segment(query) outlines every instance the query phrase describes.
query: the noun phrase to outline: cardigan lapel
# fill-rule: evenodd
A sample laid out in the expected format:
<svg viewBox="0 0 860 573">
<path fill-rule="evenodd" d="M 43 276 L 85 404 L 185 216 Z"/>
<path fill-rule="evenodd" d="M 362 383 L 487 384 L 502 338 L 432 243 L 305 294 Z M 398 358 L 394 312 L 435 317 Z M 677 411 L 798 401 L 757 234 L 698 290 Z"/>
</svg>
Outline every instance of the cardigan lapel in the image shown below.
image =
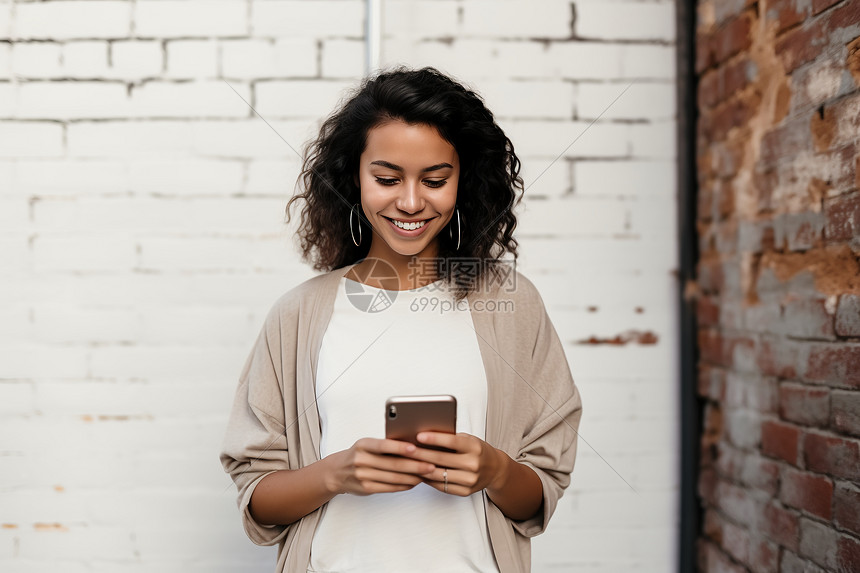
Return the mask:
<svg viewBox="0 0 860 573">
<path fill-rule="evenodd" d="M 494 313 L 475 310 L 477 299 L 487 297 L 480 290 L 469 293 L 470 310 L 484 367 L 487 380 L 487 408 L 485 422 L 485 441 L 496 448 L 503 449 L 504 445 L 500 443 L 502 438 L 502 428 L 501 424 L 503 399 L 500 377 L 502 373 L 499 368 L 498 343 L 494 326 Z"/>
<path fill-rule="evenodd" d="M 341 278 L 353 267 L 355 262 L 325 274 L 323 282 L 316 292 L 309 309 L 309 319 L 310 329 L 308 339 L 308 351 L 304 354 L 309 359 L 303 366 L 306 381 L 298 386 L 303 395 L 301 401 L 301 409 L 304 413 L 313 446 L 312 451 L 307 452 L 303 455 L 305 466 L 320 459 L 321 429 L 319 413 L 316 396 L 316 377 L 318 358 L 323 338 L 331 319 L 334 303 Z"/>
</svg>

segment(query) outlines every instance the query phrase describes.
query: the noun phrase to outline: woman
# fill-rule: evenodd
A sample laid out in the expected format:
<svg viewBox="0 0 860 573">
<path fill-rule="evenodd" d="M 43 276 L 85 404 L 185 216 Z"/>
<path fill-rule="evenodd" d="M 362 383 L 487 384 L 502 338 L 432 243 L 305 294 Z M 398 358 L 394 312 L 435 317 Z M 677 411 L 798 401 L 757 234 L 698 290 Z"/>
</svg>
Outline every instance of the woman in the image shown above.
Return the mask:
<svg viewBox="0 0 860 573">
<path fill-rule="evenodd" d="M 513 208 L 523 192 L 514 147 L 476 94 L 433 68 L 411 70 L 400 67 L 368 78 L 325 123 L 304 157 L 303 191 L 288 203 L 303 202 L 299 234 L 304 257 L 324 272 L 289 291 L 274 304 L 241 374 L 220 460 L 237 485 L 243 525 L 248 536 L 259 545 L 279 544 L 278 571 L 530 571 L 530 537 L 543 532 L 573 472 L 582 404 L 559 340 L 534 285 L 510 266 L 517 256 Z M 384 404 L 387 396 L 450 393 L 457 398 L 457 433 L 423 432 L 418 445 L 384 438 Z"/>
</svg>

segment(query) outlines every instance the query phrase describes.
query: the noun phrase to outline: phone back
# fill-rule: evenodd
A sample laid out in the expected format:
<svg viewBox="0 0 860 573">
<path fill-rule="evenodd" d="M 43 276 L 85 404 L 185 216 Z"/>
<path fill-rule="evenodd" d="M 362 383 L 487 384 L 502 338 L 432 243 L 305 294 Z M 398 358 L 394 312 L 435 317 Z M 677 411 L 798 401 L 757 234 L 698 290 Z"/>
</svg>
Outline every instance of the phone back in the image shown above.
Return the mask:
<svg viewBox="0 0 860 573">
<path fill-rule="evenodd" d="M 422 396 L 398 396 L 389 398 L 386 402 L 386 438 L 410 442 L 420 447 L 431 448 L 429 445 L 417 443 L 416 434 L 422 431 L 431 431 L 451 433 L 456 433 L 456 397 L 449 395 L 426 395 Z M 449 451 L 444 448 L 432 448 L 439 449 Z"/>
</svg>

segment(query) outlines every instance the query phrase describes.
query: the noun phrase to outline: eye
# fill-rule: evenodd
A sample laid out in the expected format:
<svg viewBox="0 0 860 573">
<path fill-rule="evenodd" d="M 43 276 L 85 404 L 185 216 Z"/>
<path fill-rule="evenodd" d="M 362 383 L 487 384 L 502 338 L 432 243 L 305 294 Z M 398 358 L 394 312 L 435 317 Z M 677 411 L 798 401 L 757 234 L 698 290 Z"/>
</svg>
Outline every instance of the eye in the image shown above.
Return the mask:
<svg viewBox="0 0 860 573">
<path fill-rule="evenodd" d="M 446 184 L 447 180 L 426 180 L 425 182 L 429 187 L 434 188 L 438 188 Z"/>
<path fill-rule="evenodd" d="M 398 179 L 388 179 L 380 177 L 375 178 L 377 182 L 383 185 L 390 186 L 396 184 L 397 180 Z"/>
</svg>

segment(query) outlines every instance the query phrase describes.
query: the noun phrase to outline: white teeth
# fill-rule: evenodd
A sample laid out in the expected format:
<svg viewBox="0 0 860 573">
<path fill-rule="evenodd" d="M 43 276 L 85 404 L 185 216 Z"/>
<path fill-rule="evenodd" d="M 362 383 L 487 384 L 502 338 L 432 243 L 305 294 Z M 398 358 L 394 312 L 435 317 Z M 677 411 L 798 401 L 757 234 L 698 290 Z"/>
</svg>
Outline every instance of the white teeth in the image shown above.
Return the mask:
<svg viewBox="0 0 860 573">
<path fill-rule="evenodd" d="M 392 220 L 396 226 L 405 230 L 414 230 L 423 227 L 426 221 L 415 222 L 413 223 L 406 223 L 396 220 Z"/>
</svg>

